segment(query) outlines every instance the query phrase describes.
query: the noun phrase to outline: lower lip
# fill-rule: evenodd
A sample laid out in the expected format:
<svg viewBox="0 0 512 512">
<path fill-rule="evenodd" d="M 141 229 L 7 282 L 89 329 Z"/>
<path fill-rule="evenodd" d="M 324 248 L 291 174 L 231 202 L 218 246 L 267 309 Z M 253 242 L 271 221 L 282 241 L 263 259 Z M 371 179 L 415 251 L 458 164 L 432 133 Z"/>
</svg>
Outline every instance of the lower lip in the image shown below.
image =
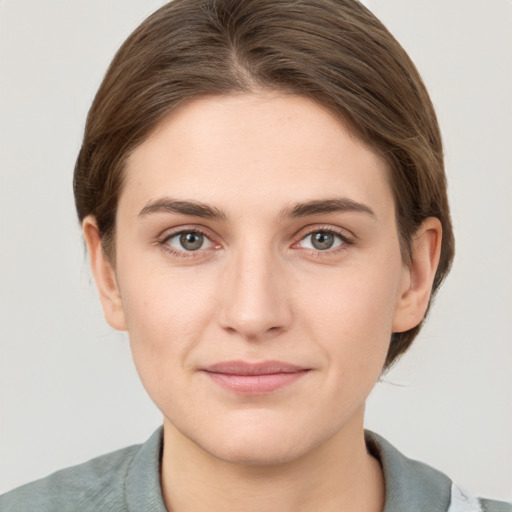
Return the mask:
<svg viewBox="0 0 512 512">
<path fill-rule="evenodd" d="M 240 394 L 253 395 L 259 395 L 269 393 L 285 387 L 295 382 L 305 376 L 309 372 L 307 370 L 297 372 L 254 375 L 238 375 L 208 372 L 205 372 L 214 382 L 224 388 Z"/>
</svg>

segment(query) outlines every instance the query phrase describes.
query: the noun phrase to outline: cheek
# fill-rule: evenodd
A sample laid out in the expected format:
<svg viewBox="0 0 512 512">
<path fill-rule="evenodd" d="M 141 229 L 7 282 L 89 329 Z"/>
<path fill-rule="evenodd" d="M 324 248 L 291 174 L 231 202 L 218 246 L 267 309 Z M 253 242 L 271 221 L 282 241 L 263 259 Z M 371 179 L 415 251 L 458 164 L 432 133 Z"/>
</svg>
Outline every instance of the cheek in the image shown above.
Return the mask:
<svg viewBox="0 0 512 512">
<path fill-rule="evenodd" d="M 172 370 L 187 366 L 189 356 L 204 335 L 205 330 L 211 321 L 214 299 L 208 291 L 214 289 L 206 275 L 198 275 L 198 272 L 171 272 L 153 267 L 151 271 L 124 273 L 120 278 L 123 305 L 133 358 L 142 381 L 152 398 L 159 388 L 168 389 L 170 383 L 178 373 Z M 131 280 L 130 275 L 138 277 Z M 166 385 L 160 386 L 165 381 Z"/>
<path fill-rule="evenodd" d="M 138 266 L 132 273 L 128 267 L 120 276 L 122 300 L 128 328 L 129 334 L 146 333 L 145 339 L 151 343 L 163 343 L 167 345 L 170 339 L 175 340 L 178 332 L 178 338 L 186 338 L 198 328 L 208 314 L 208 309 L 212 304 L 211 292 L 213 285 L 211 276 L 191 268 L 186 270 L 174 271 L 162 265 L 158 266 L 146 265 Z M 160 336 L 154 337 L 158 332 Z"/>
<path fill-rule="evenodd" d="M 311 337 L 317 341 L 333 368 L 334 372 L 353 376 L 355 380 L 359 379 L 367 372 L 379 375 L 385 360 L 391 336 L 394 314 L 399 295 L 401 271 L 400 257 L 394 257 L 383 258 L 379 261 L 338 269 L 323 280 L 317 280 L 305 287 L 301 294 L 304 299 L 301 305 L 302 317 L 307 319 L 306 326 Z M 313 283 L 315 292 L 311 292 Z"/>
</svg>

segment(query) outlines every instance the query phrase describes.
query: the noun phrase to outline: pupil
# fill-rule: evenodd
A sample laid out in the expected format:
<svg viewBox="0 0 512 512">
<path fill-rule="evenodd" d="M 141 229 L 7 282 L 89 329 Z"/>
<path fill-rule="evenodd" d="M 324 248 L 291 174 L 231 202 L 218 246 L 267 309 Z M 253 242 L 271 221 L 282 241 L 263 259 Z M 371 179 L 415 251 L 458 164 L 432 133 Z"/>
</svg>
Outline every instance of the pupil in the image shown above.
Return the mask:
<svg viewBox="0 0 512 512">
<path fill-rule="evenodd" d="M 334 238 L 331 233 L 322 232 L 318 232 L 313 235 L 312 239 L 312 243 L 315 248 L 323 250 L 331 248 L 334 242 Z"/>
<path fill-rule="evenodd" d="M 203 243 L 203 235 L 199 233 L 188 233 L 180 235 L 180 243 L 186 250 L 193 251 L 200 249 Z"/>
</svg>

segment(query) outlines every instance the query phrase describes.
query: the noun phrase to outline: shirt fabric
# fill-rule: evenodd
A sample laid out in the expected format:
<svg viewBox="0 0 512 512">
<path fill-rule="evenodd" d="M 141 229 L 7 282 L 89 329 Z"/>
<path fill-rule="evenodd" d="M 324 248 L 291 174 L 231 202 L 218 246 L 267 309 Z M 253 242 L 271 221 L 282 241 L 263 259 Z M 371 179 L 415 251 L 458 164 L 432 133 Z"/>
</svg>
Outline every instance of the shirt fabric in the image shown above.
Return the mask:
<svg viewBox="0 0 512 512">
<path fill-rule="evenodd" d="M 163 501 L 160 484 L 160 463 L 163 445 L 163 429 L 159 428 L 146 443 L 126 448 L 101 456 L 79 465 L 59 471 L 47 477 L 25 485 L 0 496 L 0 512 L 96 512 L 100 511 L 119 512 L 167 512 Z M 386 494 L 384 512 L 512 512 L 512 504 L 471 497 L 455 486 L 447 476 L 427 465 L 407 458 L 383 438 L 367 430 L 366 439 L 368 451 L 379 460 L 383 469 Z"/>
</svg>

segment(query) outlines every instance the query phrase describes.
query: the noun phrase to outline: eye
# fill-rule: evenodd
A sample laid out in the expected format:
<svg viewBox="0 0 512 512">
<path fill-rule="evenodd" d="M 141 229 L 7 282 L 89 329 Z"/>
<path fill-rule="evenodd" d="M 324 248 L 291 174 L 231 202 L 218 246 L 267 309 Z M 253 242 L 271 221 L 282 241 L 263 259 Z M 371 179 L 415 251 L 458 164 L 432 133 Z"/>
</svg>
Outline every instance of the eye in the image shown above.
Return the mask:
<svg viewBox="0 0 512 512">
<path fill-rule="evenodd" d="M 342 235 L 331 231 L 323 230 L 319 230 L 311 233 L 301 239 L 300 243 L 302 247 L 320 251 L 326 251 L 340 246 L 347 241 Z"/>
<path fill-rule="evenodd" d="M 206 249 L 214 245 L 212 241 L 207 238 L 204 234 L 198 231 L 181 231 L 183 232 L 176 233 L 166 238 L 164 243 L 179 251 L 194 252 L 202 249 Z"/>
</svg>

